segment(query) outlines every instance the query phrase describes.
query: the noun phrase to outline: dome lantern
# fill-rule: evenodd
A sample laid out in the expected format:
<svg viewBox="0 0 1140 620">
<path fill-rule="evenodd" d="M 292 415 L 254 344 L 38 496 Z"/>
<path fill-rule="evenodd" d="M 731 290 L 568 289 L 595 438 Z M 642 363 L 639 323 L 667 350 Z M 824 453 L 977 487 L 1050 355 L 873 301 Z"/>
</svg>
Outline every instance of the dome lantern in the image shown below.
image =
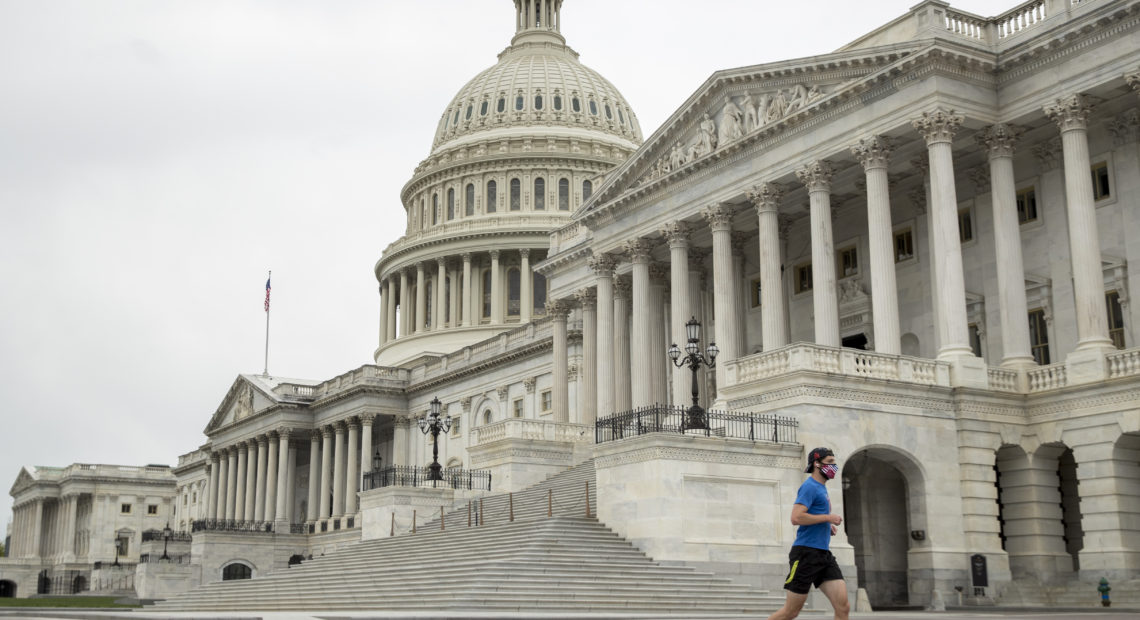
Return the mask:
<svg viewBox="0 0 1140 620">
<path fill-rule="evenodd" d="M 525 42 L 551 42 L 564 45 L 565 40 L 560 33 L 560 15 L 562 0 L 514 0 L 516 8 L 516 33 L 512 41 L 512 45 Z"/>
</svg>

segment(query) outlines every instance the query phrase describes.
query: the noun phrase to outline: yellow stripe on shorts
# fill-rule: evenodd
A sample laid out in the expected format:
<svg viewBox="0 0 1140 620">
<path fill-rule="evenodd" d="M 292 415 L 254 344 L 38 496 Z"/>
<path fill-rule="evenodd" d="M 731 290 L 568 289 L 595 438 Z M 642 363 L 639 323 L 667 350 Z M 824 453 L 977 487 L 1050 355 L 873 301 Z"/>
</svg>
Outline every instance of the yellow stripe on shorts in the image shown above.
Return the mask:
<svg viewBox="0 0 1140 620">
<path fill-rule="evenodd" d="M 785 585 L 789 583 L 793 580 L 796 570 L 798 566 L 799 560 L 796 560 L 793 564 L 786 581 L 785 580 Z"/>
</svg>

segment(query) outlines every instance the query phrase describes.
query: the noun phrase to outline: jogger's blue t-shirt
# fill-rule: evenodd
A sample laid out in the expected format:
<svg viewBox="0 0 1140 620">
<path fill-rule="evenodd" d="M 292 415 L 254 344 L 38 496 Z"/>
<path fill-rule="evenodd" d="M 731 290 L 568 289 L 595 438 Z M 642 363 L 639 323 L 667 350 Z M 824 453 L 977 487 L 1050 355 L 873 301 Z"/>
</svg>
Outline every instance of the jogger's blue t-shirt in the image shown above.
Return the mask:
<svg viewBox="0 0 1140 620">
<path fill-rule="evenodd" d="M 812 477 L 808 477 L 800 487 L 794 503 L 804 505 L 807 509 L 807 514 L 818 515 L 830 514 L 831 510 L 830 502 L 825 485 L 817 481 Z M 831 537 L 829 522 L 822 522 L 811 525 L 802 525 L 798 527 L 794 545 L 828 550 Z"/>
</svg>

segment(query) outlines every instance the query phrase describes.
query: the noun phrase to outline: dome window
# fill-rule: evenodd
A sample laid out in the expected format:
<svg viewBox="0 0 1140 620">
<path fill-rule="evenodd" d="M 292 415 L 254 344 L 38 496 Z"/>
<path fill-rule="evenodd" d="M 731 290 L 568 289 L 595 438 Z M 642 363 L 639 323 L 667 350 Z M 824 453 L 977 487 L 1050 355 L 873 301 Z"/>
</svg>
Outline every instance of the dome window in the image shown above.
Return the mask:
<svg viewBox="0 0 1140 620">
<path fill-rule="evenodd" d="M 497 103 L 497 112 L 502 114 L 505 110 L 505 97 L 500 97 Z"/>
<path fill-rule="evenodd" d="M 484 100 L 481 104 L 480 112 L 480 116 L 486 116 L 488 111 L 488 102 Z"/>
<path fill-rule="evenodd" d="M 588 102 L 590 114 L 597 117 L 598 112 L 597 107 L 595 101 L 591 100 Z M 457 116 L 458 118 L 458 111 Z"/>
<path fill-rule="evenodd" d="M 554 110 L 558 111 L 562 111 L 562 99 L 560 95 L 555 95 L 553 98 L 553 104 Z"/>
<path fill-rule="evenodd" d="M 535 110 L 541 110 L 543 106 L 543 100 L 542 95 L 536 95 L 534 101 L 534 106 Z"/>
<path fill-rule="evenodd" d="M 569 180 L 565 178 L 561 178 L 558 183 L 558 209 L 562 211 L 569 211 Z"/>
<path fill-rule="evenodd" d="M 587 201 L 591 197 L 593 189 L 591 180 L 584 180 L 582 187 L 582 198 L 583 202 Z"/>
<path fill-rule="evenodd" d="M 447 220 L 452 220 L 455 216 L 455 193 L 454 188 L 449 188 L 447 194 Z"/>
<path fill-rule="evenodd" d="M 547 286 L 545 276 L 537 272 L 533 272 L 532 288 L 533 304 L 532 315 L 541 315 L 545 314 L 545 308 L 547 297 Z"/>
<path fill-rule="evenodd" d="M 580 100 L 575 96 L 572 100 L 572 111 L 576 113 L 580 113 L 581 111 Z"/>
<path fill-rule="evenodd" d="M 510 204 L 509 209 L 512 211 L 517 211 L 521 210 L 521 183 L 519 179 L 515 178 L 510 180 Z"/>
<path fill-rule="evenodd" d="M 432 225 L 438 224 L 438 194 L 433 194 L 432 199 L 432 213 L 431 215 Z"/>
<path fill-rule="evenodd" d="M 521 94 L 516 97 L 515 106 L 515 111 L 520 111 L 524 109 L 524 98 Z"/>
<path fill-rule="evenodd" d="M 472 116 L 473 110 L 473 105 L 468 104 L 465 115 L 465 120 L 470 120 Z"/>
<path fill-rule="evenodd" d="M 508 269 L 508 275 L 507 279 L 508 283 L 507 316 L 516 317 L 520 315 L 521 305 L 521 274 L 519 269 L 515 268 Z"/>
<path fill-rule="evenodd" d="M 613 117 L 610 105 L 609 104 L 605 104 L 604 109 L 606 117 L 608 120 L 612 120 Z"/>
<path fill-rule="evenodd" d="M 460 114 L 460 109 L 456 109 L 452 123 L 453 127 L 457 125 L 458 125 L 459 118 Z"/>
<path fill-rule="evenodd" d="M 618 108 L 618 113 L 619 123 L 623 124 L 624 126 L 625 122 L 625 119 L 623 114 L 621 108 Z"/>
<path fill-rule="evenodd" d="M 474 216 L 475 186 L 471 183 L 466 185 L 465 194 L 465 216 Z"/>
<path fill-rule="evenodd" d="M 492 287 L 492 277 L 491 270 L 488 269 L 483 272 L 482 281 L 482 317 L 489 319 L 491 316 L 491 303 L 492 295 L 491 291 Z"/>
<path fill-rule="evenodd" d="M 492 213 L 496 212 L 497 198 L 497 183 L 493 180 L 487 181 L 487 192 L 486 213 Z"/>
<path fill-rule="evenodd" d="M 545 210 L 545 181 L 542 177 L 534 179 L 534 210 Z"/>
</svg>

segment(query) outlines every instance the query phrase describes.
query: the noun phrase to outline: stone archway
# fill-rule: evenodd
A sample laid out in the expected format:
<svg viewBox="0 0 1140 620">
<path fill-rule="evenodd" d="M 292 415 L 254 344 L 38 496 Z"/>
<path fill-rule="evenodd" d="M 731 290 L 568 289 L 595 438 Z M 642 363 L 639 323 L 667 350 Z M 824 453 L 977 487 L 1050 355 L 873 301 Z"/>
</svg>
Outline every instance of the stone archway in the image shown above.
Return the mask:
<svg viewBox="0 0 1140 620">
<path fill-rule="evenodd" d="M 880 610 L 925 604 L 929 593 L 910 592 L 910 585 L 914 580 L 908 554 L 914 546 L 926 544 L 926 520 L 924 479 L 917 461 L 908 454 L 888 446 L 869 446 L 855 451 L 843 464 L 842 477 L 845 533 L 854 550 L 858 587 L 866 589 L 873 609 Z"/>
<path fill-rule="evenodd" d="M 1115 487 L 1121 515 L 1140 515 L 1140 493 L 1123 491 L 1140 488 L 1140 433 L 1124 433 L 1115 443 L 1113 451 Z M 1121 546 L 1126 555 L 1118 563 L 1125 571 L 1140 572 L 1140 529 L 1124 527 L 1119 524 Z"/>
<path fill-rule="evenodd" d="M 71 591 L 74 595 L 88 590 L 88 581 L 86 576 L 82 575 L 76 575 L 72 581 L 72 587 Z"/>
<path fill-rule="evenodd" d="M 0 580 L 0 598 L 15 598 L 17 594 L 17 585 L 14 581 L 8 580 Z"/>
</svg>

